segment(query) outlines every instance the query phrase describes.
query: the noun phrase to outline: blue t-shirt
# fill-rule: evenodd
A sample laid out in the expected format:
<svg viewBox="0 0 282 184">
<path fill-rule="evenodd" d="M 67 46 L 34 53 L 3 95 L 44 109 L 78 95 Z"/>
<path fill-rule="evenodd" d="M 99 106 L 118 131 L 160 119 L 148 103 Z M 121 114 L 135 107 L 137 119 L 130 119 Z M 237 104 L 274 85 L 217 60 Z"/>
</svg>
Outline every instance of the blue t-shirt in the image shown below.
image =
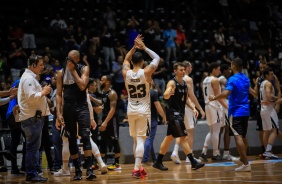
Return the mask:
<svg viewBox="0 0 282 184">
<path fill-rule="evenodd" d="M 7 112 L 6 113 L 6 119 L 10 118 L 9 117 L 13 112 L 13 110 L 14 106 L 18 105 L 17 98 L 12 98 L 14 99 L 10 100 Z M 16 87 L 17 88 L 19 84 L 20 80 L 19 79 L 15 81 L 12 85 L 12 87 Z"/>
<path fill-rule="evenodd" d="M 244 74 L 242 73 L 236 73 L 236 74 L 232 76 L 228 79 L 227 84 L 225 90 L 227 90 L 231 91 L 231 92 L 228 98 L 229 102 L 229 105 L 228 110 L 229 116 L 232 115 L 233 117 L 248 116 L 250 115 L 250 111 L 248 99 L 249 92 L 250 82 L 249 78 Z"/>
</svg>

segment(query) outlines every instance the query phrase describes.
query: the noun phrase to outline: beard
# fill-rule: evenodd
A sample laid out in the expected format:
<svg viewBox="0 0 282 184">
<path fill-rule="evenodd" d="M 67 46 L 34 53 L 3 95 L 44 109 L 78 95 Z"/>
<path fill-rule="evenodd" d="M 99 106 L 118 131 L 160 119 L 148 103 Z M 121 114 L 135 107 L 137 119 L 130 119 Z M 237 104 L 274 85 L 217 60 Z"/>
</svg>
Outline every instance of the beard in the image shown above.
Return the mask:
<svg viewBox="0 0 282 184">
<path fill-rule="evenodd" d="M 104 89 L 105 88 L 105 84 L 101 84 L 100 88 L 101 86 L 101 89 Z"/>
</svg>

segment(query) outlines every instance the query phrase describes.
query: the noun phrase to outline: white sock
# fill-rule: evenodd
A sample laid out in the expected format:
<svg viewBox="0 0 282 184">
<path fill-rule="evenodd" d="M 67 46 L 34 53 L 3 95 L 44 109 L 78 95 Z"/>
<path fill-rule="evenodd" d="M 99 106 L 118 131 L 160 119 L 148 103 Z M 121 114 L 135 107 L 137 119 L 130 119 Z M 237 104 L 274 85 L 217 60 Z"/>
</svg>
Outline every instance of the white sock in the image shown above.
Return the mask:
<svg viewBox="0 0 282 184">
<path fill-rule="evenodd" d="M 213 156 L 215 156 L 219 155 L 219 150 L 217 149 L 215 150 L 213 150 Z"/>
<path fill-rule="evenodd" d="M 61 169 L 68 170 L 69 169 L 68 166 L 68 160 L 67 162 L 63 161 L 63 168 Z"/>
<path fill-rule="evenodd" d="M 174 149 L 172 154 L 177 156 L 178 155 L 179 145 L 177 144 L 175 144 Z"/>
<path fill-rule="evenodd" d="M 138 157 L 136 157 L 135 160 L 135 164 L 134 168 L 135 170 L 139 170 L 142 166 L 141 162 L 142 160 L 142 158 Z"/>
<path fill-rule="evenodd" d="M 105 165 L 105 163 L 103 161 L 101 156 L 99 155 L 100 156 L 95 156 L 95 157 L 98 162 L 99 163 L 100 167 L 104 167 Z"/>
<path fill-rule="evenodd" d="M 230 155 L 229 149 L 228 151 L 224 151 L 223 155 Z"/>
<path fill-rule="evenodd" d="M 202 154 L 203 152 L 206 156 L 207 152 L 207 149 L 209 148 L 205 147 L 204 147 L 202 151 Z"/>
<path fill-rule="evenodd" d="M 272 148 L 272 145 L 271 144 L 267 144 L 266 150 L 267 152 L 271 152 Z"/>
</svg>

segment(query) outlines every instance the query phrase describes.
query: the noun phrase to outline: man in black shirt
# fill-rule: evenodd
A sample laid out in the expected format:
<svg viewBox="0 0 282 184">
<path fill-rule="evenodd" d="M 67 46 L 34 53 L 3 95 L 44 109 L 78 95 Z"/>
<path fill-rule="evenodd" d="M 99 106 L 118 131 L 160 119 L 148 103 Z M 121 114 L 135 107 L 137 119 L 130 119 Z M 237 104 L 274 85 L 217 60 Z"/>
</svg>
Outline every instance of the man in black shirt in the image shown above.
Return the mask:
<svg viewBox="0 0 282 184">
<path fill-rule="evenodd" d="M 168 82 L 166 89 L 164 93 L 164 99 L 168 101 L 169 109 L 167 113 L 168 115 L 168 124 L 167 135 L 164 139 L 160 147 L 160 151 L 157 159 L 153 166 L 154 167 L 161 170 L 168 170 L 168 168 L 164 167 L 162 163 L 162 160 L 174 138 L 180 137 L 180 141 L 184 152 L 189 159 L 194 170 L 198 169 L 204 166 L 204 163 L 199 163 L 193 156 L 190 148 L 188 142 L 184 139 L 187 135 L 185 126 L 184 121 L 185 105 L 188 105 L 194 112 L 197 117 L 198 112 L 188 99 L 188 89 L 186 83 L 183 79 L 185 72 L 185 68 L 183 63 L 175 63 L 173 67 L 175 74 L 174 78 Z"/>
<path fill-rule="evenodd" d="M 102 94 L 102 100 L 103 106 L 102 115 L 103 113 L 102 119 L 103 123 L 102 123 L 100 128 L 101 134 L 101 139 L 100 150 L 102 158 L 104 158 L 107 152 L 107 141 L 111 141 L 112 144 L 114 148 L 115 158 L 115 163 L 111 166 L 108 167 L 109 170 L 120 170 L 121 168 L 119 164 L 120 151 L 120 147 L 118 139 L 119 139 L 119 125 L 116 119 L 115 114 L 116 107 L 117 103 L 117 94 L 112 88 L 111 90 L 112 77 L 108 75 L 104 76 L 103 75 L 100 82 L 101 86 L 101 89 L 103 89 Z"/>
<path fill-rule="evenodd" d="M 83 143 L 83 147 L 85 159 L 86 169 L 86 179 L 90 180 L 96 178 L 95 174 L 93 173 L 92 166 L 92 149 L 90 141 L 90 116 L 88 107 L 86 90 L 89 79 L 89 67 L 84 65 L 78 64 L 80 60 L 80 53 L 76 50 L 72 50 L 68 53 L 68 57 L 66 59 L 66 67 L 58 72 L 57 81 L 56 105 L 57 109 L 57 119 L 56 126 L 65 126 L 65 130 L 69 141 L 69 148 L 71 155 L 75 168 L 75 176 L 72 178 L 75 180 L 81 180 L 82 178 L 81 162 L 79 158 L 78 152 L 77 139 L 77 128 L 79 129 L 78 134 L 81 138 L 81 142 Z M 64 101 L 64 104 L 61 102 Z"/>
</svg>

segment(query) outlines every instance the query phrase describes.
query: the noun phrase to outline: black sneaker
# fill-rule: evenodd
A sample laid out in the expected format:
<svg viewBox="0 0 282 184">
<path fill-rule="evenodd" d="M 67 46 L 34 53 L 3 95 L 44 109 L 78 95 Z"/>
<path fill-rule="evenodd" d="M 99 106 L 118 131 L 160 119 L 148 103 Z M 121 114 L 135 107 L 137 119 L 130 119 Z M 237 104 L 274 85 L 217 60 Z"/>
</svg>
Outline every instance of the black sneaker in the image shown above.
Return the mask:
<svg viewBox="0 0 282 184">
<path fill-rule="evenodd" d="M 202 167 L 204 167 L 205 163 L 193 162 L 195 163 L 191 163 L 191 166 L 193 170 L 196 170 Z"/>
<path fill-rule="evenodd" d="M 198 158 L 204 162 L 208 162 L 207 156 L 203 153 L 201 153 L 200 157 Z"/>
<path fill-rule="evenodd" d="M 75 172 L 75 176 L 74 174 L 73 180 L 81 180 L 82 178 L 82 170 L 80 169 L 76 169 Z"/>
<path fill-rule="evenodd" d="M 163 171 L 168 170 L 167 166 L 166 168 L 162 163 L 155 162 L 153 165 L 153 167 Z"/>
<path fill-rule="evenodd" d="M 96 179 L 96 175 L 94 174 L 92 170 L 88 170 L 86 173 L 86 178 L 87 180 L 91 180 Z"/>
<path fill-rule="evenodd" d="M 26 181 L 35 182 L 45 182 L 49 179 L 48 178 L 44 178 L 44 177 L 38 175 L 36 176 L 31 176 L 27 175 L 26 177 Z"/>
<path fill-rule="evenodd" d="M 222 157 L 219 155 L 215 155 L 217 156 L 212 156 L 212 160 L 215 161 L 222 161 Z"/>
</svg>

